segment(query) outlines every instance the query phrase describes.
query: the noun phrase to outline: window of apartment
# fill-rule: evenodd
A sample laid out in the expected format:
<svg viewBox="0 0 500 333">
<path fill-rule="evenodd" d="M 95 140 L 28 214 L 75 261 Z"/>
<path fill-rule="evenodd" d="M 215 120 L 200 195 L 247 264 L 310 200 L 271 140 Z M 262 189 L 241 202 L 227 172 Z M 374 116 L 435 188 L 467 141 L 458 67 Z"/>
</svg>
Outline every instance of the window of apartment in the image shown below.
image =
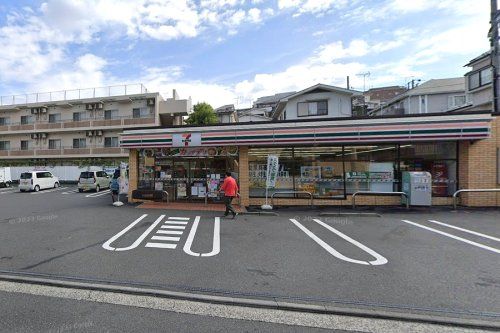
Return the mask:
<svg viewBox="0 0 500 333">
<path fill-rule="evenodd" d="M 49 114 L 49 123 L 57 123 L 61 121 L 61 114 L 59 113 L 57 114 Z"/>
<path fill-rule="evenodd" d="M 82 120 L 82 116 L 81 112 L 74 112 L 73 115 L 73 121 L 80 121 Z"/>
<path fill-rule="evenodd" d="M 30 141 L 28 140 L 21 140 L 20 142 L 21 146 L 21 150 L 29 150 L 30 148 Z"/>
<path fill-rule="evenodd" d="M 119 145 L 118 137 L 105 137 L 105 141 L 104 144 L 106 148 L 114 147 L 118 147 Z"/>
<path fill-rule="evenodd" d="M 448 97 L 448 107 L 451 108 L 458 107 L 463 105 L 466 104 L 466 96 L 464 95 L 455 95 L 457 96 L 452 96 Z"/>
<path fill-rule="evenodd" d="M 8 117 L 0 117 L 0 126 L 5 126 L 10 124 L 10 118 Z"/>
<path fill-rule="evenodd" d="M 468 78 L 469 82 L 469 90 L 471 90 L 488 84 L 492 82 L 492 75 L 491 68 L 487 68 L 482 70 L 469 74 Z"/>
<path fill-rule="evenodd" d="M 133 118 L 146 118 L 150 116 L 150 109 L 146 107 L 141 107 L 143 108 L 133 108 Z"/>
<path fill-rule="evenodd" d="M 119 111 L 117 110 L 105 110 L 104 113 L 104 117 L 106 120 L 117 119 L 119 114 Z"/>
<path fill-rule="evenodd" d="M 33 120 L 32 116 L 31 115 L 27 115 L 25 116 L 21 116 L 21 124 L 23 125 L 32 124 Z"/>
<path fill-rule="evenodd" d="M 325 99 L 325 101 L 305 102 L 301 102 L 297 103 L 298 113 L 297 115 L 300 117 L 309 116 L 327 115 L 328 113 L 328 103 Z"/>
<path fill-rule="evenodd" d="M 86 146 L 86 139 L 84 138 L 76 138 L 74 139 L 73 140 L 73 148 L 77 149 L 80 148 L 85 148 Z"/>
<path fill-rule="evenodd" d="M 10 141 L 0 141 L 0 150 L 10 150 Z"/>
<path fill-rule="evenodd" d="M 60 149 L 61 147 L 61 140 L 59 139 L 49 139 L 49 149 Z"/>
</svg>

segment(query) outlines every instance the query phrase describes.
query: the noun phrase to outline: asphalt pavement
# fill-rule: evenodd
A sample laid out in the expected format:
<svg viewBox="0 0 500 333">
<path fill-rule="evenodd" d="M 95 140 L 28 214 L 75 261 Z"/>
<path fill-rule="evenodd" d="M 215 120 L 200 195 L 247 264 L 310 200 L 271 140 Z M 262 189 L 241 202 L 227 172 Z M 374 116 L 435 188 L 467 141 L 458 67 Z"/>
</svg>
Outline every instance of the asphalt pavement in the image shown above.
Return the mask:
<svg viewBox="0 0 500 333">
<path fill-rule="evenodd" d="M 124 285 L 139 285 L 162 289 L 223 296 L 281 300 L 291 302 L 340 306 L 348 308 L 389 310 L 404 313 L 425 313 L 440 316 L 500 321 L 500 212 L 496 210 L 470 210 L 457 212 L 441 209 L 402 211 L 385 210 L 381 217 L 365 216 L 321 216 L 319 211 L 299 210 L 279 210 L 279 216 L 241 215 L 234 220 L 221 218 L 213 212 L 187 212 L 139 209 L 132 205 L 113 208 L 109 194 L 76 193 L 74 186 L 35 194 L 0 189 L 0 270 L 36 273 L 95 281 L 110 281 Z"/>
</svg>

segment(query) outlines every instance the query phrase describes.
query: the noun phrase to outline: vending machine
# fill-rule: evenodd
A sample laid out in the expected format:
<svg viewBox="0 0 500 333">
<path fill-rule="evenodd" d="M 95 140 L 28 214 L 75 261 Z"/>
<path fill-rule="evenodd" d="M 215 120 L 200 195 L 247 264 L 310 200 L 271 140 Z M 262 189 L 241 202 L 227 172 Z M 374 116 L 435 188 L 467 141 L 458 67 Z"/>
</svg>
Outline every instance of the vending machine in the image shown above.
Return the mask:
<svg viewBox="0 0 500 333">
<path fill-rule="evenodd" d="M 432 202 L 432 178 L 430 172 L 422 172 L 403 172 L 402 182 L 402 186 L 403 192 L 407 194 L 407 199 L 403 197 L 403 204 L 406 204 L 406 200 L 409 200 L 409 205 L 422 206 L 431 206 Z"/>
</svg>

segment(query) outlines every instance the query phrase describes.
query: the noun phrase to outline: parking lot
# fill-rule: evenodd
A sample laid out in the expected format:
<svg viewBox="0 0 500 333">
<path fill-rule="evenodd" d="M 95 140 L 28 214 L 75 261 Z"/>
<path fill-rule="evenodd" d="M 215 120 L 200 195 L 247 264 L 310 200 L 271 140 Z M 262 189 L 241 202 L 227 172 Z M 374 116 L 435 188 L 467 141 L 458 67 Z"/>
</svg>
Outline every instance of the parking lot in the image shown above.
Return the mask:
<svg viewBox="0 0 500 333">
<path fill-rule="evenodd" d="M 452 212 L 448 209 L 384 211 L 381 217 L 367 216 L 321 216 L 319 211 L 281 209 L 278 216 L 242 215 L 233 220 L 221 218 L 216 212 L 170 211 L 154 209 L 145 210 L 129 205 L 118 208 L 112 206 L 109 191 L 78 193 L 76 187 L 63 185 L 59 188 L 33 193 L 20 193 L 14 188 L 0 190 L 0 271 L 22 271 L 148 285 L 173 290 L 197 292 L 238 297 L 269 298 L 304 303 L 317 303 L 369 309 L 375 308 L 414 313 L 420 312 L 459 317 L 472 317 L 500 321 L 500 215 L 498 210 L 467 210 Z"/>
</svg>

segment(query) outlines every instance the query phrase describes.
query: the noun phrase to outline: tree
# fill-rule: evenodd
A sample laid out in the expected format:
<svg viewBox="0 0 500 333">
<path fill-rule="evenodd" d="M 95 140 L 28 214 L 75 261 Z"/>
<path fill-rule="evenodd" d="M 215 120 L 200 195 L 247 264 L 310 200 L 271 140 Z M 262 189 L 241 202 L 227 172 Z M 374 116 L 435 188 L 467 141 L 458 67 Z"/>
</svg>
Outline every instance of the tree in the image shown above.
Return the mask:
<svg viewBox="0 0 500 333">
<path fill-rule="evenodd" d="M 217 116 L 210 104 L 204 102 L 194 105 L 193 109 L 193 113 L 191 113 L 186 121 L 187 124 L 196 125 L 200 125 L 217 124 L 218 120 Z"/>
</svg>

